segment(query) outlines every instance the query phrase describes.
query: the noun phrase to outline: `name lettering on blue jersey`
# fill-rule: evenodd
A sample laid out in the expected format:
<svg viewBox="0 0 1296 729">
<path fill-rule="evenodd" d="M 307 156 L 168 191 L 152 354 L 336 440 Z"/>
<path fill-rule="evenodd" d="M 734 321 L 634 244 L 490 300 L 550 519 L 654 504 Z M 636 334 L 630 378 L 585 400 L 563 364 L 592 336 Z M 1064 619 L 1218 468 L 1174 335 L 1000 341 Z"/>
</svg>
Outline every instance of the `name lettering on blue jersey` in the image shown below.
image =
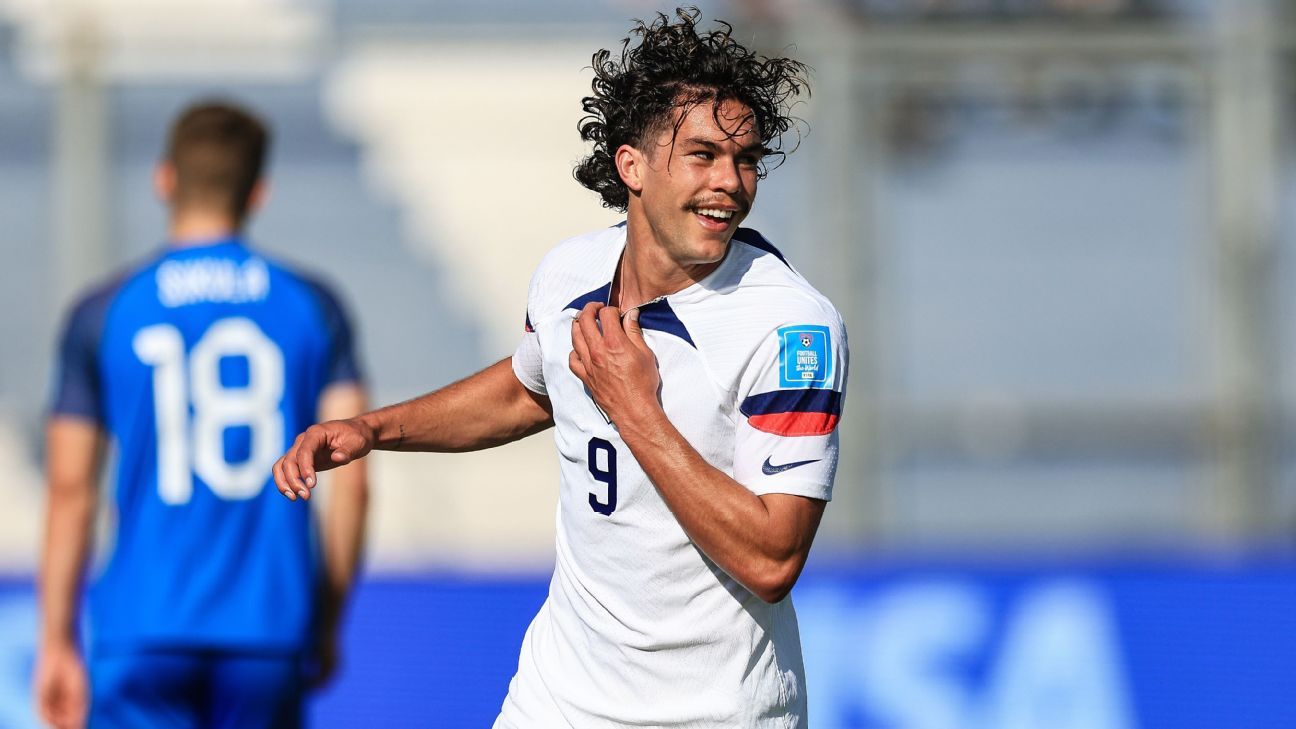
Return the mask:
<svg viewBox="0 0 1296 729">
<path fill-rule="evenodd" d="M 257 257 L 240 262 L 226 258 L 204 258 L 189 260 L 168 260 L 159 265 L 156 272 L 157 291 L 160 302 L 169 309 L 197 303 L 247 303 L 265 299 L 270 293 L 270 276 L 265 262 Z"/>
</svg>

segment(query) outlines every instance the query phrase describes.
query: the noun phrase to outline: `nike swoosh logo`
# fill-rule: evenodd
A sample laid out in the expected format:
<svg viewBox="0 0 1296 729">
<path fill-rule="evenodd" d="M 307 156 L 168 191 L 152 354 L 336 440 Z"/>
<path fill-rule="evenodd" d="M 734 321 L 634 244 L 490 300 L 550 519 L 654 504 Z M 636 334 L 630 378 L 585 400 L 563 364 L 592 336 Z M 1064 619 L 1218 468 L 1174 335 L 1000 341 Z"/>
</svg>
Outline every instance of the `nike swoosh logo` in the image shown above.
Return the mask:
<svg viewBox="0 0 1296 729">
<path fill-rule="evenodd" d="M 808 460 L 777 465 L 772 465 L 769 456 L 762 465 L 762 472 L 766 475 L 772 475 L 805 465 L 818 462 L 820 459 Z"/>
</svg>

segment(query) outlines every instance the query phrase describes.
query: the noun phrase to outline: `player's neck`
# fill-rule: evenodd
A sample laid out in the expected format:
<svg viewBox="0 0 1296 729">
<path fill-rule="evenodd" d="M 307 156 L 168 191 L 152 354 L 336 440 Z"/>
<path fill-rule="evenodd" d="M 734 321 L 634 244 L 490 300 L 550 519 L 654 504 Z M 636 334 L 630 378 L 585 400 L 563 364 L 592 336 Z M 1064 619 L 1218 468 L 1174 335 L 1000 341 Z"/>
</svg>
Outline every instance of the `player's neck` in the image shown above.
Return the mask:
<svg viewBox="0 0 1296 729">
<path fill-rule="evenodd" d="M 168 229 L 168 239 L 172 247 L 186 247 L 205 244 L 213 241 L 236 236 L 240 231 L 240 227 L 232 217 L 226 214 L 197 210 L 192 211 L 178 211 L 172 214 Z"/>
<path fill-rule="evenodd" d="M 625 308 L 633 308 L 658 298 L 678 292 L 692 285 L 712 272 L 720 265 L 720 261 L 690 265 L 677 262 L 667 253 L 666 249 L 652 238 L 652 231 L 645 226 L 628 225 L 626 243 L 612 287 L 610 303 Z"/>
</svg>

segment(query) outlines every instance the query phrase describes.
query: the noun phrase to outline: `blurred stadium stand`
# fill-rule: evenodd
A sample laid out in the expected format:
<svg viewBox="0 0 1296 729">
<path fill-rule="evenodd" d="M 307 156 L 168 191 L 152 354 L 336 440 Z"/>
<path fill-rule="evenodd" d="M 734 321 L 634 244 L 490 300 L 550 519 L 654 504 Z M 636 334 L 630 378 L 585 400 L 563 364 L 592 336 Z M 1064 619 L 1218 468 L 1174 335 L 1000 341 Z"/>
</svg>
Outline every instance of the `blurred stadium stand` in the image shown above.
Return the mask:
<svg viewBox="0 0 1296 729">
<path fill-rule="evenodd" d="M 761 230 L 844 311 L 852 341 L 852 378 L 837 489 L 797 599 L 816 729 L 1101 729 L 1296 726 L 1296 464 L 1291 427 L 1296 388 L 1295 290 L 1291 72 L 1296 36 L 1290 4 L 1274 0 L 738 0 L 700 4 L 769 54 L 789 49 L 816 69 L 801 147 L 765 181 L 750 226 Z M 0 727 L 32 726 L 26 698 L 33 624 L 30 584 L 39 532 L 41 416 L 57 318 L 75 287 L 158 246 L 164 220 L 148 182 L 168 120 L 186 101 L 210 91 L 234 96 L 265 112 L 276 128 L 272 201 L 251 232 L 262 246 L 330 277 L 354 308 L 378 403 L 415 396 L 511 353 L 531 268 L 556 240 L 616 220 L 569 177 L 582 149 L 575 131 L 591 51 L 619 40 L 629 19 L 671 7 L 657 2 L 336 0 L 327 2 L 105 0 L 0 0 L 0 306 L 0 469 Z M 352 613 L 350 666 L 316 705 L 316 726 L 485 726 L 503 696 L 526 622 L 545 594 L 557 473 L 547 435 L 486 454 L 376 456 L 368 574 Z"/>
</svg>

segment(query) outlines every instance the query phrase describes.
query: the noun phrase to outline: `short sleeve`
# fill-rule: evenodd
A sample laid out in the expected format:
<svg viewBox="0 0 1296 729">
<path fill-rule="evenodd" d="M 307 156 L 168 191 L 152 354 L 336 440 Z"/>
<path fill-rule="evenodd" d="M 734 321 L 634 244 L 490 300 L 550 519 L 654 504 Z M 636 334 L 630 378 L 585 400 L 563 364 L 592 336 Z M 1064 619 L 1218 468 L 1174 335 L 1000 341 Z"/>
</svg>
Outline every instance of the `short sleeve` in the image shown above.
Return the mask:
<svg viewBox="0 0 1296 729">
<path fill-rule="evenodd" d="M 71 311 L 60 334 L 49 415 L 79 417 L 103 424 L 104 419 L 99 347 L 114 289 L 95 292 L 80 301 Z"/>
<path fill-rule="evenodd" d="M 307 280 L 318 300 L 325 330 L 328 334 L 329 348 L 324 373 L 323 383 L 325 387 L 336 384 L 364 382 L 363 372 L 357 352 L 353 327 L 345 309 L 338 298 L 329 287 L 316 281 Z"/>
<path fill-rule="evenodd" d="M 848 350 L 844 326 L 834 312 L 807 323 L 789 322 L 769 333 L 749 362 L 739 381 L 737 431 L 735 441 L 734 478 L 756 494 L 784 493 L 831 500 L 839 447 L 837 427 L 842 413 L 848 370 Z"/>
<path fill-rule="evenodd" d="M 527 389 L 538 394 L 548 396 L 543 376 L 543 362 L 538 335 L 535 330 L 528 311 L 525 318 L 523 336 L 512 358 L 512 367 L 516 377 Z"/>
</svg>

